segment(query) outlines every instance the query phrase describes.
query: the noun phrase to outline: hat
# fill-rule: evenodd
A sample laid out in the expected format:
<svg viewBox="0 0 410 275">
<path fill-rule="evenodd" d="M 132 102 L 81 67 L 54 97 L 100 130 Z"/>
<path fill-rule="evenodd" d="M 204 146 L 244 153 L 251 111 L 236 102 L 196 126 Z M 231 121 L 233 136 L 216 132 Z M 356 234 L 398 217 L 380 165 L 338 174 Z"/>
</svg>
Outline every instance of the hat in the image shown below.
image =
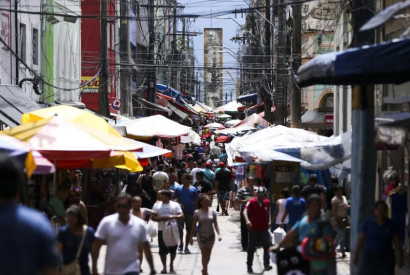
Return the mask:
<svg viewBox="0 0 410 275">
<path fill-rule="evenodd" d="M 209 162 L 206 162 L 205 166 L 207 167 L 205 168 L 211 168 L 212 166 L 213 165 Z"/>
<path fill-rule="evenodd" d="M 266 192 L 266 188 L 262 187 L 257 187 L 255 191 L 257 194 L 265 194 Z"/>
<path fill-rule="evenodd" d="M 317 183 L 318 179 L 318 178 L 316 174 L 311 174 L 309 177 L 309 181 L 316 181 Z"/>
<path fill-rule="evenodd" d="M 219 165 L 221 167 L 225 167 L 225 163 L 224 162 L 220 162 Z"/>
</svg>

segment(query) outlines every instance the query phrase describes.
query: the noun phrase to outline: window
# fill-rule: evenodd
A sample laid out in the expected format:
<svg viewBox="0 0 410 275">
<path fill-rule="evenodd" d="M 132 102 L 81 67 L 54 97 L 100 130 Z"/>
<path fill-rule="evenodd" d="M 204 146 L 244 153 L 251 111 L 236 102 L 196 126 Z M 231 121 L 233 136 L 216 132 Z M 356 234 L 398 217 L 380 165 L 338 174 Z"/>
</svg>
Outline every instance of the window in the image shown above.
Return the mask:
<svg viewBox="0 0 410 275">
<path fill-rule="evenodd" d="M 19 54 L 23 62 L 26 62 L 26 25 L 24 24 L 20 24 L 20 30 L 19 35 L 20 33 L 19 50 L 20 50 Z"/>
<path fill-rule="evenodd" d="M 32 42 L 32 47 L 33 61 L 32 59 L 33 65 L 38 65 L 39 63 L 39 55 L 38 51 L 39 33 L 38 29 L 34 28 L 33 27 Z"/>
</svg>

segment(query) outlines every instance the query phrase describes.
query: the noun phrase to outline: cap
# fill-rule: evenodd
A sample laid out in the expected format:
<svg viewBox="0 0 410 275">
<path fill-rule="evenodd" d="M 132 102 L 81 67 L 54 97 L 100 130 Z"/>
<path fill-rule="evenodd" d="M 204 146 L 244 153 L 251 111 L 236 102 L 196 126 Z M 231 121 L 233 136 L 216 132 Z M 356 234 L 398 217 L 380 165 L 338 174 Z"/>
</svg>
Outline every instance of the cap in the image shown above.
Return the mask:
<svg viewBox="0 0 410 275">
<path fill-rule="evenodd" d="M 257 187 L 255 191 L 257 194 L 265 194 L 266 193 L 266 189 L 263 187 Z"/>
<path fill-rule="evenodd" d="M 311 174 L 309 177 L 309 181 L 318 181 L 318 178 L 316 174 Z"/>
<path fill-rule="evenodd" d="M 221 167 L 225 167 L 225 163 L 224 162 L 220 162 L 219 165 Z"/>
<path fill-rule="evenodd" d="M 212 167 L 212 164 L 210 162 L 206 162 L 205 166 L 208 168 Z"/>
</svg>

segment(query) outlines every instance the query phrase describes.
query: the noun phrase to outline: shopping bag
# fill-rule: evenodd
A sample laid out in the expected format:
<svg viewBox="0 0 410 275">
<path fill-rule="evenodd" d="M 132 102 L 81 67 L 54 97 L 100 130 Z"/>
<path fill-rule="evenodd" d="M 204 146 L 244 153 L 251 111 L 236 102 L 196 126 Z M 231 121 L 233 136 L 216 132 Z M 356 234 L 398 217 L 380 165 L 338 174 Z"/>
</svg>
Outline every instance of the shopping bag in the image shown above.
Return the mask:
<svg viewBox="0 0 410 275">
<path fill-rule="evenodd" d="M 151 220 L 150 219 L 147 225 L 147 233 L 148 235 L 151 239 L 156 237 L 157 235 L 157 230 L 156 230 L 154 222 Z"/>
<path fill-rule="evenodd" d="M 163 240 L 166 246 L 169 247 L 173 247 L 178 245 L 179 241 L 179 233 L 178 224 L 174 221 L 169 221 L 165 223 L 165 226 L 163 232 Z"/>
<path fill-rule="evenodd" d="M 273 244 L 278 244 L 285 238 L 286 234 L 285 230 L 283 228 L 279 227 L 273 232 Z"/>
</svg>

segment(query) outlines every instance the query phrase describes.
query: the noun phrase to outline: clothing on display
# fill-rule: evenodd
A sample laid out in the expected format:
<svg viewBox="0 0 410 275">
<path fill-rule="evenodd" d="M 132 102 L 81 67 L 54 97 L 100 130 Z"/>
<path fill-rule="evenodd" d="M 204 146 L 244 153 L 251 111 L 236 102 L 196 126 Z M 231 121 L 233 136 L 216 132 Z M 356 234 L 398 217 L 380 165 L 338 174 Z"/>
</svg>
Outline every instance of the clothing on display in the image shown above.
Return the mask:
<svg viewBox="0 0 410 275">
<path fill-rule="evenodd" d="M 160 138 L 159 138 L 156 143 L 156 147 L 163 148 L 163 143 L 162 143 Z"/>
<path fill-rule="evenodd" d="M 184 149 L 185 151 L 185 145 L 180 143 L 179 144 L 173 147 L 175 154 L 175 159 L 180 160 L 182 160 L 183 154 Z"/>
</svg>

